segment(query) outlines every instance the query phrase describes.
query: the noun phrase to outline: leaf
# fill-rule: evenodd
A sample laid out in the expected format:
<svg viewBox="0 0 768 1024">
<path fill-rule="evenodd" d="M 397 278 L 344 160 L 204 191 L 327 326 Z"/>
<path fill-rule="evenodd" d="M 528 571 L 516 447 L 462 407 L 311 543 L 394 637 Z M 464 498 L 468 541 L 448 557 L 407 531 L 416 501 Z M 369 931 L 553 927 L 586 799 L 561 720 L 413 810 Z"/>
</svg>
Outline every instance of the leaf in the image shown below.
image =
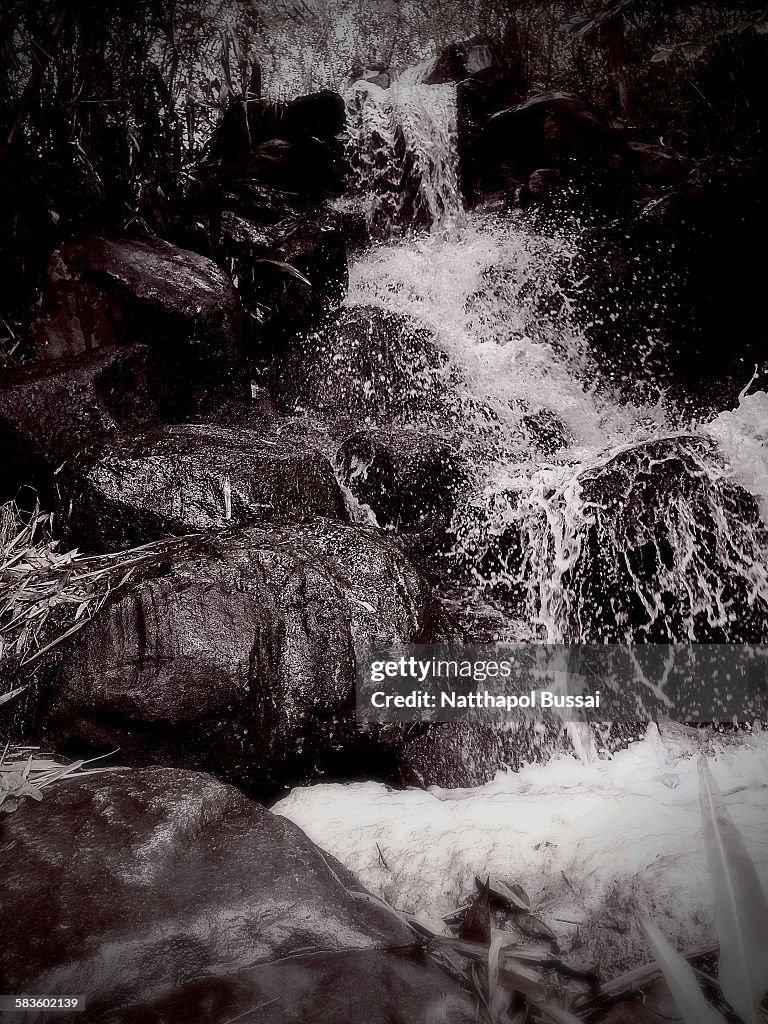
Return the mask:
<svg viewBox="0 0 768 1024">
<path fill-rule="evenodd" d="M 489 892 L 491 896 L 509 906 L 522 911 L 530 912 L 531 907 L 531 903 L 530 899 L 525 891 L 520 885 L 516 884 L 509 886 L 501 880 L 492 876 L 488 881 Z M 476 879 L 476 884 L 481 885 L 479 879 Z"/>
<path fill-rule="evenodd" d="M 715 926 L 720 943 L 719 980 L 724 996 L 747 1024 L 756 1024 L 758 1008 L 768 988 L 768 904 L 754 865 L 741 835 L 730 815 L 704 755 L 699 760 L 700 798 L 704 841 L 714 893 Z"/>
<path fill-rule="evenodd" d="M 500 965 L 499 961 L 501 952 L 505 946 L 510 944 L 511 938 L 510 934 L 501 930 L 491 929 L 487 964 L 488 986 L 488 1006 L 491 1018 L 495 1022 L 502 1022 L 510 1003 L 510 992 L 500 982 L 499 971 Z M 483 891 L 487 897 L 487 887 Z"/>
<path fill-rule="evenodd" d="M 641 923 L 654 956 L 673 997 L 674 1001 L 686 1024 L 725 1024 L 725 1020 L 719 1012 L 707 1002 L 699 986 L 693 969 L 683 957 L 668 941 L 657 926 L 651 920 L 643 919 Z"/>
<path fill-rule="evenodd" d="M 462 923 L 458 932 L 459 938 L 486 944 L 490 943 L 491 933 L 490 898 L 488 884 L 482 885 L 479 892 Z"/>
<path fill-rule="evenodd" d="M 582 1024 L 582 1021 L 568 1011 L 554 1003 L 540 1002 L 536 1004 L 538 1010 L 542 1011 L 549 1019 L 557 1024 Z"/>
<path fill-rule="evenodd" d="M 676 47 L 661 47 L 653 53 L 650 59 L 651 63 L 658 63 L 666 61 L 676 53 Z"/>
<path fill-rule="evenodd" d="M 297 268 L 285 261 L 269 258 L 259 258 L 252 261 L 255 263 L 269 265 L 289 276 L 293 277 L 308 286 L 312 287 L 311 281 L 301 272 Z"/>
<path fill-rule="evenodd" d="M 10 691 L 4 694 L 0 695 L 0 705 L 10 700 L 17 695 L 27 688 L 25 686 L 21 686 Z"/>
<path fill-rule="evenodd" d="M 498 982 L 508 990 L 521 993 L 530 999 L 542 1001 L 547 995 L 547 990 L 538 974 L 528 968 L 518 965 L 498 967 Z"/>
</svg>

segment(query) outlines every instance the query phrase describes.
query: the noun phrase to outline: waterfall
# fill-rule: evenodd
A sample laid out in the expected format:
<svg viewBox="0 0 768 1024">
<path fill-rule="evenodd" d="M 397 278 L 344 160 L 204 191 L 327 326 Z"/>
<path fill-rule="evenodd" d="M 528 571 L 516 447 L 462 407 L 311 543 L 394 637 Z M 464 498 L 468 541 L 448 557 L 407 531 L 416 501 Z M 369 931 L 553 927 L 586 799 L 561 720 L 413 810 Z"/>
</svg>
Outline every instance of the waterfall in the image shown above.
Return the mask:
<svg viewBox="0 0 768 1024">
<path fill-rule="evenodd" d="M 707 424 L 687 423 L 662 399 L 646 404 L 620 401 L 587 345 L 571 288 L 562 288 L 581 246 L 579 226 L 546 235 L 533 229 L 521 213 L 502 217 L 474 212 L 450 236 L 435 230 L 371 247 L 352 267 L 348 303 L 378 306 L 427 328 L 450 361 L 455 415 L 437 426 L 455 437 L 475 470 L 474 485 L 454 517 L 455 559 L 474 577 L 475 597 L 501 607 L 508 626 L 500 638 L 572 642 L 758 641 L 768 636 L 768 537 L 764 518 L 768 494 L 767 395 L 742 396 L 740 407 Z"/>
<path fill-rule="evenodd" d="M 356 82 L 347 92 L 348 155 L 356 178 L 355 187 L 363 196 L 368 227 L 373 237 L 388 237 L 414 229 L 450 232 L 463 223 L 464 217 L 457 175 L 457 121 L 456 88 L 452 85 L 429 86 L 401 81 L 386 89 L 364 82 Z"/>
</svg>

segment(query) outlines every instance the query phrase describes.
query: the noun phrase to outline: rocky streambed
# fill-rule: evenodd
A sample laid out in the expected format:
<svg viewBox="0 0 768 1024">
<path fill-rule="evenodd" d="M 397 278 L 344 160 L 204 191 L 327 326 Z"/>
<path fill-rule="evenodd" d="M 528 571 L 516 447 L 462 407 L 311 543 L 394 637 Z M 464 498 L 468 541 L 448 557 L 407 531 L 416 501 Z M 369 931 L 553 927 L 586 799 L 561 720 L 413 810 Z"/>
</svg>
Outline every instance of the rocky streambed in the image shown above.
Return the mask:
<svg viewBox="0 0 768 1024">
<path fill-rule="evenodd" d="M 450 911 L 484 871 L 519 883 L 568 921 L 545 938 L 577 951 L 574 928 L 612 971 L 642 960 L 639 938 L 622 933 L 626 895 L 655 908 L 688 871 L 682 848 L 695 834 L 688 767 L 699 740 L 668 749 L 657 733 L 608 760 L 628 736 L 606 740 L 595 765 L 579 762 L 567 727 L 358 726 L 354 711 L 355 660 L 370 645 L 500 640 L 535 642 L 762 642 L 768 632 L 766 394 L 737 377 L 744 365 L 698 344 L 728 400 L 691 410 L 649 391 L 626 334 L 589 330 L 568 286 L 585 257 L 585 232 L 544 228 L 525 208 L 548 205 L 575 160 L 584 172 L 624 166 L 617 190 L 646 191 L 685 171 L 638 147 L 571 96 L 548 93 L 498 111 L 451 84 L 445 67 L 435 81 L 388 88 L 384 77 L 349 93 L 306 96 L 279 109 L 246 103 L 247 136 L 226 120 L 164 237 L 71 237 L 54 252 L 32 330 L 34 358 L 0 376 L 0 482 L 3 500 L 55 510 L 55 541 L 96 561 L 138 547 L 142 557 L 80 621 L 77 601 L 56 606 L 41 644 L 72 630 L 26 673 L 16 657 L 3 660 L 7 683 L 28 688 L 4 707 L 6 736 L 76 759 L 112 754 L 113 770 L 64 778 L 37 802 L 30 795 L 0 821 L 5 919 L 18 923 L 0 939 L 5 993 L 85 993 L 88 1021 L 471 1021 L 477 1010 L 462 973 L 429 957 L 414 930 L 370 893 L 434 919 Z M 605 820 L 630 800 L 627 821 L 651 823 L 650 803 L 666 814 L 665 839 L 622 872 L 611 872 Z M 739 753 L 707 746 L 725 765 L 738 760 L 750 846 L 763 878 L 768 867 L 759 826 L 764 751 L 759 739 Z M 703 942 L 712 932 L 705 913 L 683 901 L 668 907 L 676 937 Z M 338 134 L 345 120 L 354 145 L 347 182 Z M 648 792 L 628 793 L 637 763 L 646 770 Z M 24 789 L 21 758 L 6 789 Z M 578 822 L 554 805 L 579 800 Z M 695 374 L 677 373 L 690 402 Z M 557 872 L 582 894 L 567 899 Z M 550 816 L 533 828 L 534 804 Z"/>
</svg>

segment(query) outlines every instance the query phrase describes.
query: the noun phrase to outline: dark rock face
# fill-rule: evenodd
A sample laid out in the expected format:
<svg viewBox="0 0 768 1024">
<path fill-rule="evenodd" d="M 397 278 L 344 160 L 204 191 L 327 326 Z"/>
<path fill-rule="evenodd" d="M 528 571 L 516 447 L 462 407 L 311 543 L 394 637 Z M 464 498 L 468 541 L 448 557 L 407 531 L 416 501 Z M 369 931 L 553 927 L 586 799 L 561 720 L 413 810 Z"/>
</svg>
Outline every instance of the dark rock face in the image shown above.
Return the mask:
<svg viewBox="0 0 768 1024">
<path fill-rule="evenodd" d="M 142 346 L 85 353 L 75 358 L 33 364 L 5 373 L 0 381 L 0 488 L 5 500 L 12 497 L 20 486 L 33 485 L 50 508 L 53 473 L 83 447 L 123 428 L 140 428 L 156 420 L 160 414 L 178 414 L 186 399 L 178 394 L 178 381 L 171 377 L 154 352 Z"/>
<path fill-rule="evenodd" d="M 0 885 L 6 915 L 24 926 L 3 929 L 0 941 L 5 986 L 14 993 L 72 992 L 86 996 L 82 1022 L 188 1021 L 221 1024 L 263 1003 L 260 1021 L 350 1023 L 365 1020 L 391 1024 L 422 1024 L 434 1003 L 445 1008 L 443 1020 L 456 1024 L 473 1019 L 468 999 L 414 946 L 412 934 L 393 913 L 355 893 L 360 888 L 348 871 L 317 848 L 296 826 L 204 774 L 156 768 L 112 773 L 51 788 L 42 803 L 29 803 L 0 822 L 0 841 L 6 866 Z"/>
<path fill-rule="evenodd" d="M 429 333 L 404 317 L 374 307 L 356 306 L 342 309 L 338 315 L 297 341 L 272 370 L 273 391 L 287 407 L 316 411 L 330 417 L 345 418 L 371 424 L 419 424 L 448 409 L 450 377 L 446 357 L 434 347 Z"/>
<path fill-rule="evenodd" d="M 179 249 L 158 239 L 139 240 L 87 237 L 64 244 L 50 260 L 48 285 L 34 330 L 41 355 L 50 358 L 74 355 L 90 349 L 142 343 L 158 349 L 163 358 L 188 386 L 191 407 L 220 394 L 246 397 L 248 376 L 242 346 L 242 311 L 237 294 L 228 277 L 211 261 L 191 251 Z"/>
<path fill-rule="evenodd" d="M 451 43 L 445 47 L 438 57 L 432 70 L 425 80 L 425 84 L 441 84 L 451 82 L 462 82 L 468 79 L 480 79 L 492 77 L 501 70 L 498 60 L 497 46 L 493 45 L 491 41 L 481 36 L 474 36 L 467 39 Z"/>
<path fill-rule="evenodd" d="M 363 82 L 384 89 L 390 88 L 392 83 L 392 73 L 390 68 L 385 64 L 378 62 L 371 62 L 365 66 L 359 62 L 351 69 L 348 81 L 348 85 L 353 85 L 357 82 Z"/>
<path fill-rule="evenodd" d="M 253 522 L 285 518 L 306 519 L 318 515 L 348 519 L 341 491 L 329 460 L 318 450 L 281 440 L 279 432 L 220 427 L 207 424 L 180 424 L 110 441 L 77 464 L 69 483 L 68 507 L 71 533 L 83 544 L 107 551 L 176 534 L 204 531 Z"/>
<path fill-rule="evenodd" d="M 212 536 L 199 549 L 154 567 L 144 578 L 122 589 L 71 642 L 60 667 L 47 719 L 54 738 L 80 739 L 100 747 L 121 747 L 122 755 L 141 761 L 203 767 L 262 789 L 278 779 L 307 777 L 326 759 L 343 750 L 345 756 L 368 744 L 368 737 L 358 730 L 354 716 L 354 651 L 376 643 L 431 642 L 441 628 L 440 612 L 424 581 L 397 547 L 362 529 L 323 519 L 305 525 L 249 528 Z M 356 772 L 366 769 L 365 751 L 357 752 Z"/>
<path fill-rule="evenodd" d="M 322 198 L 323 194 L 340 190 L 343 179 L 343 149 L 337 137 L 345 125 L 345 105 L 341 96 L 330 91 L 299 97 L 286 104 L 260 100 L 231 103 L 212 139 L 210 156 L 205 169 L 212 171 L 224 183 L 247 177 L 259 184 L 310 199 Z"/>
<path fill-rule="evenodd" d="M 582 642 L 762 642 L 768 634 L 768 607 L 752 594 L 751 574 L 755 565 L 761 565 L 766 537 L 754 497 L 705 468 L 713 463 L 713 445 L 699 437 L 647 442 L 621 453 L 599 469 L 585 472 L 581 478 L 582 499 L 592 511 L 594 522 L 588 527 L 579 559 L 569 574 L 567 604 L 568 634 Z"/>
<path fill-rule="evenodd" d="M 497 772 L 510 768 L 516 771 L 524 764 L 545 761 L 569 746 L 563 722 L 551 720 L 536 722 L 508 723 L 503 729 L 489 725 L 445 723 L 428 726 L 396 737 L 396 756 L 401 782 L 422 787 L 465 788 L 484 785 L 493 779 Z"/>
<path fill-rule="evenodd" d="M 486 178 L 485 188 L 524 182 L 536 169 L 547 168 L 571 171 L 582 170 L 594 166 L 603 166 L 616 147 L 615 133 L 598 113 L 577 97 L 568 93 L 551 91 L 537 94 L 511 108 L 494 113 L 484 125 L 478 144 L 478 162 L 483 165 Z"/>
<path fill-rule="evenodd" d="M 342 217 L 335 211 L 323 206 L 302 209 L 287 202 L 281 205 L 279 223 L 260 223 L 258 210 L 249 209 L 249 203 L 235 204 L 230 200 L 230 207 L 220 211 L 217 217 L 209 218 L 209 233 L 217 260 L 232 267 L 245 306 L 253 316 L 258 344 L 255 354 L 278 347 L 283 337 L 309 326 L 338 307 L 346 294 L 348 283 L 348 263 Z"/>
<path fill-rule="evenodd" d="M 286 105 L 281 127 L 283 133 L 290 138 L 306 135 L 329 139 L 335 137 L 344 130 L 346 118 L 344 99 L 337 93 L 330 90 L 321 90 L 319 92 L 295 98 Z"/>
<path fill-rule="evenodd" d="M 456 449 L 446 439 L 415 430 L 402 429 L 397 431 L 373 430 L 357 432 L 345 441 L 337 455 L 343 481 L 358 501 L 369 506 L 374 513 L 380 526 L 393 527 L 400 531 L 431 526 L 444 531 L 449 525 L 459 489 L 464 477 L 464 468 Z"/>
</svg>

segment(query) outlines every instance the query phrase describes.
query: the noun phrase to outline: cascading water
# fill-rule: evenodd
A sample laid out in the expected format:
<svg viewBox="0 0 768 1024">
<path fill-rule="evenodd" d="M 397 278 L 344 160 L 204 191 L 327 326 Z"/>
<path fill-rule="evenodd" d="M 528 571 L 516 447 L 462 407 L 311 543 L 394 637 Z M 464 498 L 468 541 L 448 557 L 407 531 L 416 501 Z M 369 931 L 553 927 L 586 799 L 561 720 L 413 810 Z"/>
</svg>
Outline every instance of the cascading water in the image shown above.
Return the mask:
<svg viewBox="0 0 768 1024">
<path fill-rule="evenodd" d="M 385 119 L 387 144 L 368 156 L 369 216 L 383 237 L 351 266 L 348 306 L 373 306 L 415 324 L 414 337 L 430 336 L 447 357 L 445 372 L 433 380 L 443 402 L 421 401 L 428 379 L 410 392 L 406 427 L 450 436 L 475 472 L 453 518 L 453 559 L 475 583 L 455 596 L 474 640 L 574 642 L 768 640 L 768 393 L 742 394 L 737 408 L 702 423 L 687 421 L 668 403 L 619 400 L 586 341 L 574 279 L 580 244 L 579 227 L 541 233 L 524 214 L 453 214 L 449 231 L 439 216 L 412 219 L 415 201 L 376 189 L 377 182 L 404 182 L 404 154 L 395 152 L 397 101 L 378 97 L 365 116 Z M 676 941 L 684 947 L 712 941 L 710 882 L 700 851 L 699 785 L 695 764 L 702 737 L 682 726 L 650 726 L 643 738 L 618 751 L 610 728 L 571 721 L 552 735 L 536 720 L 489 742 L 462 726 L 457 742 L 460 764 L 513 762 L 520 768 L 466 789 L 396 789 L 374 782 L 296 788 L 277 808 L 393 904 L 438 918 L 466 899 L 476 879 L 491 875 L 520 881 L 556 929 L 561 951 L 590 952 L 610 974 L 612 955 L 621 954 L 616 970 L 647 960 L 647 949 L 615 924 L 634 919 L 638 907 L 676 927 Z M 725 793 L 764 878 L 768 878 L 765 837 L 766 736 L 759 728 L 722 742 L 706 737 Z M 457 190 L 435 208 L 458 210 Z M 418 86 L 430 110 L 437 96 Z M 408 354 L 408 346 L 399 340 L 388 349 Z M 429 160 L 418 157 L 422 174 L 431 173 Z M 439 188 L 449 180 L 441 161 Z M 375 136 L 358 129 L 359 144 Z M 432 196 L 434 186 L 410 183 Z"/>
<path fill-rule="evenodd" d="M 455 556 L 474 577 L 478 591 L 504 607 L 506 622 L 501 638 L 573 642 L 758 641 L 768 636 L 768 538 L 765 521 L 768 469 L 765 428 L 768 395 L 743 396 L 739 408 L 703 425 L 686 423 L 660 399 L 654 404 L 622 403 L 604 379 L 584 337 L 572 286 L 562 287 L 579 249 L 579 226 L 546 235 L 533 229 L 522 215 L 463 214 L 455 168 L 455 107 L 450 86 L 409 85 L 389 90 L 357 86 L 351 97 L 351 140 L 368 194 L 368 221 L 389 239 L 371 248 L 352 266 L 348 305 L 368 304 L 408 317 L 430 331 L 451 362 L 452 414 L 441 424 L 431 415 L 424 429 L 452 432 L 475 470 L 475 484 L 454 519 Z"/>
<path fill-rule="evenodd" d="M 357 187 L 365 195 L 365 211 L 369 230 L 373 237 L 389 237 L 411 227 L 450 231 L 465 221 L 457 177 L 456 94 L 453 85 L 428 86 L 401 81 L 386 89 L 364 82 L 357 82 L 350 88 L 347 98 L 348 153 L 357 178 Z"/>
</svg>

